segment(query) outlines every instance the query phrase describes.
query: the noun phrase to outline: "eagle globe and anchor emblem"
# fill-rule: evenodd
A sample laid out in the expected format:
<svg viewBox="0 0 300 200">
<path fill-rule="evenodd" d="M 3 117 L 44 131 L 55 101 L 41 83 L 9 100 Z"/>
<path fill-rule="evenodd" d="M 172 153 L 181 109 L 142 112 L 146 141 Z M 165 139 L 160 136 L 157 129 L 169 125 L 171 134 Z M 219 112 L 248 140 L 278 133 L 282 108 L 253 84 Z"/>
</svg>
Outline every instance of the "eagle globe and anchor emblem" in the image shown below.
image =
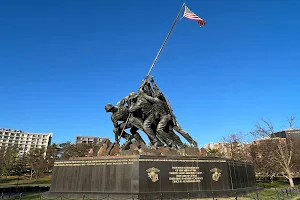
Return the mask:
<svg viewBox="0 0 300 200">
<path fill-rule="evenodd" d="M 151 182 L 156 182 L 160 179 L 159 178 L 157 173 L 161 171 L 160 170 L 156 168 L 152 167 L 153 168 L 150 168 L 145 171 L 149 172 L 147 173 L 149 178 L 153 181 Z"/>
<path fill-rule="evenodd" d="M 221 174 L 222 170 L 217 168 L 214 168 L 209 171 L 213 173 L 212 175 L 212 179 L 215 181 L 218 181 L 221 176 Z"/>
</svg>

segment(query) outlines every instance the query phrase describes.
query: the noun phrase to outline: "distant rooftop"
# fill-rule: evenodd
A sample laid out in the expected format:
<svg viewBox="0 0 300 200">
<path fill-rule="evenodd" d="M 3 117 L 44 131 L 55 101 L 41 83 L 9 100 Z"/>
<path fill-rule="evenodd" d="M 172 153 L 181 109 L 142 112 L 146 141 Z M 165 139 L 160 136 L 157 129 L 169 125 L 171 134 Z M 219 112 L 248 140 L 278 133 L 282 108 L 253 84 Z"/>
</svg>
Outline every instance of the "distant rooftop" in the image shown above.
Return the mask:
<svg viewBox="0 0 300 200">
<path fill-rule="evenodd" d="M 23 130 L 19 130 L 7 128 L 0 128 L 0 131 L 11 132 L 17 133 L 32 134 L 48 135 L 50 135 L 48 134 L 53 135 L 53 133 L 49 132 L 51 133 L 39 133 L 25 132 Z"/>
<path fill-rule="evenodd" d="M 299 131 L 300 129 L 300 128 L 288 128 L 284 131 Z"/>
</svg>

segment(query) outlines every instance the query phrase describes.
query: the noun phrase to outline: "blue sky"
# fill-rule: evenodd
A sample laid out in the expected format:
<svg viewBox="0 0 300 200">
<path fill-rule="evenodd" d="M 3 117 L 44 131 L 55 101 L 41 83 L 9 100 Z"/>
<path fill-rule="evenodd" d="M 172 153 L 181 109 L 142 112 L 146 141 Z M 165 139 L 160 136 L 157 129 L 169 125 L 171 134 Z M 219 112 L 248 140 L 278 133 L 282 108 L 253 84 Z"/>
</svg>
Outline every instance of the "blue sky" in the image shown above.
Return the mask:
<svg viewBox="0 0 300 200">
<path fill-rule="evenodd" d="M 43 1 L 11 1 L 7 0 L 0 3 L 0 67 L 1 71 L 0 126 L 32 132 L 54 132 L 54 142 L 74 141 L 76 135 L 90 135 L 114 138 L 109 114 L 103 110 L 106 103 L 115 103 L 132 91 L 136 91 L 147 72 L 183 1 L 177 0 L 167 1 L 151 0 L 139 1 L 135 0 L 121 1 L 69 1 L 65 0 Z M 287 127 L 286 118 L 291 115 L 300 117 L 299 104 L 300 41 L 299 14 L 300 1 L 294 0 L 284 1 L 254 0 L 242 1 L 236 0 L 222 1 L 187 0 L 187 5 L 191 10 L 207 21 L 207 25 L 201 28 L 195 22 L 184 18 L 179 21 L 153 71 L 153 75 L 159 87 L 169 99 L 180 124 L 197 140 L 200 146 L 210 142 L 218 142 L 223 136 L 241 131 L 246 133 L 253 129 L 257 121 L 262 117 L 272 120 L 277 130 Z"/>
</svg>

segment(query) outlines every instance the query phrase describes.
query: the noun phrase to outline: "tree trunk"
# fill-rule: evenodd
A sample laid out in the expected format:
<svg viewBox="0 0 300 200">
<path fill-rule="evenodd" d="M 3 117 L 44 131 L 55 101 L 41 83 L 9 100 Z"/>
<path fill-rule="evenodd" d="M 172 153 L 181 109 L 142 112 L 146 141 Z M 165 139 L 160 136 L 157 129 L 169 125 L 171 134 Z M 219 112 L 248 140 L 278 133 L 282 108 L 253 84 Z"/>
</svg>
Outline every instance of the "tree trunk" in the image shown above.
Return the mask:
<svg viewBox="0 0 300 200">
<path fill-rule="evenodd" d="M 287 177 L 285 177 L 289 180 L 290 186 L 290 187 L 294 187 L 294 184 L 293 177 L 290 170 L 289 169 L 285 170 L 287 171 Z"/>
<path fill-rule="evenodd" d="M 292 177 L 290 175 L 288 179 L 291 187 L 294 187 L 294 182 Z"/>
<path fill-rule="evenodd" d="M 31 168 L 30 173 L 30 180 L 32 180 L 33 174 L 33 170 Z"/>
</svg>

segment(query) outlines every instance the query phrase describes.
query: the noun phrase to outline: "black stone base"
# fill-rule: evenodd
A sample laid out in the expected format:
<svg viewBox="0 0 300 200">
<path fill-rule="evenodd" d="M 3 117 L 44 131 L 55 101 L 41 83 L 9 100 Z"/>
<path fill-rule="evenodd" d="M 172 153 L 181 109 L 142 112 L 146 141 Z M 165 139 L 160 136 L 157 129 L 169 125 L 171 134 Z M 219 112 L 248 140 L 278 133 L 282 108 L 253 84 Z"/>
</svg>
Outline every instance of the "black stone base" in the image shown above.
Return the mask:
<svg viewBox="0 0 300 200">
<path fill-rule="evenodd" d="M 108 197 L 117 199 L 188 199 L 210 197 L 225 197 L 246 194 L 257 190 L 254 169 L 252 164 L 220 158 L 194 157 L 180 156 L 154 156 L 138 155 L 136 156 L 128 156 L 92 158 L 81 160 L 57 161 L 53 171 L 51 188 L 47 196 L 56 197 L 79 198 L 83 197 L 83 195 L 87 198 L 103 198 Z"/>
</svg>

